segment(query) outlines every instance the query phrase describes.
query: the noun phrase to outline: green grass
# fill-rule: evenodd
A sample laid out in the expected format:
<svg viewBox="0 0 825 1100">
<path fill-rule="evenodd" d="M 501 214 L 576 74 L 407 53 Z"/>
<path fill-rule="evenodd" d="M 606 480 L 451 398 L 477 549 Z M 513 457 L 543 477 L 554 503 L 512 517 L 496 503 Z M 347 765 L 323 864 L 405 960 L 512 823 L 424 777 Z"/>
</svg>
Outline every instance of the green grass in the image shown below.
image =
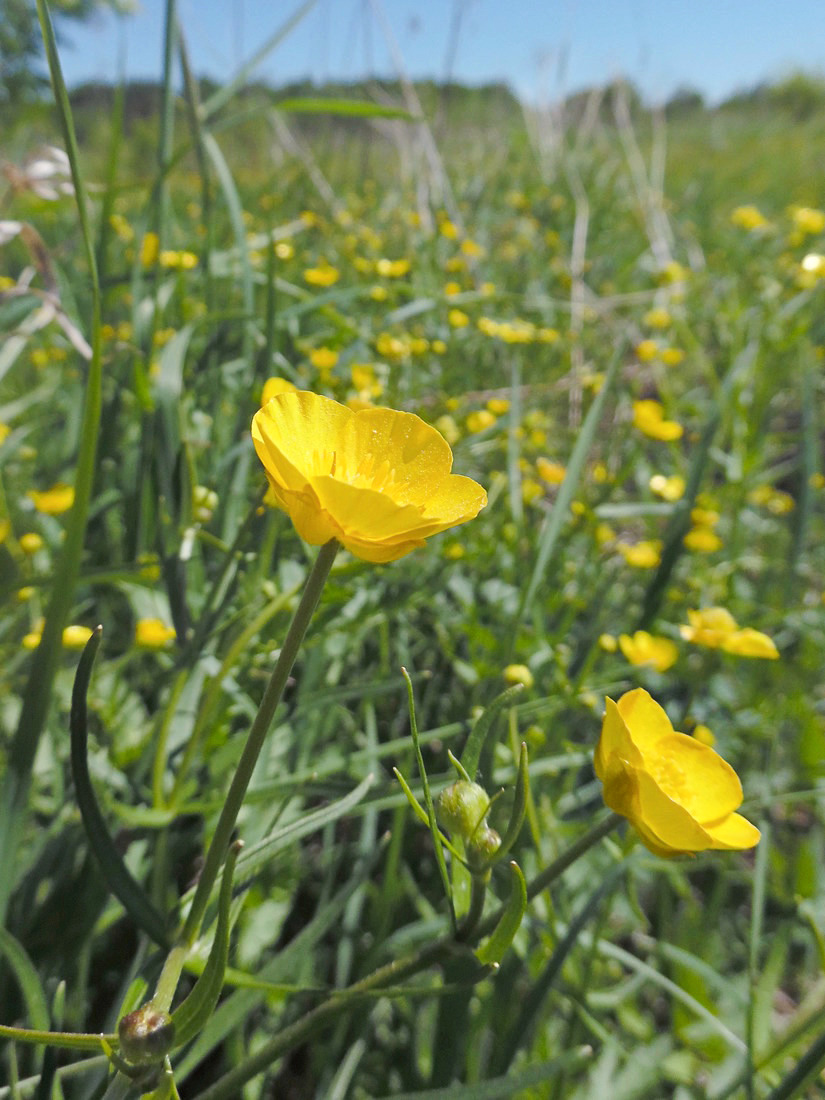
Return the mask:
<svg viewBox="0 0 825 1100">
<path fill-rule="evenodd" d="M 816 1097 L 823 979 L 823 736 L 822 283 L 799 276 L 803 256 L 825 250 L 825 233 L 795 234 L 789 204 L 825 206 L 820 172 L 825 136 L 817 113 L 798 119 L 781 100 L 684 113 L 663 124 L 636 110 L 618 126 L 609 93 L 591 125 L 523 115 L 501 91 L 420 90 L 426 120 L 288 113 L 277 123 L 265 89 L 220 96 L 193 84 L 166 112 L 104 111 L 85 101 L 19 109 L 4 154 L 19 166 L 71 118 L 79 138 L 71 163 L 88 199 L 42 199 L 23 185 L 5 190 L 0 217 L 32 227 L 5 244 L 0 306 L 0 568 L 0 729 L 4 782 L 2 1025 L 107 1035 L 156 985 L 164 956 L 135 920 L 134 888 L 171 934 L 188 899 L 314 555 L 281 512 L 259 507 L 265 482 L 248 434 L 266 379 L 276 376 L 343 401 L 364 399 L 417 413 L 452 439 L 455 470 L 485 485 L 490 503 L 478 518 L 386 567 L 339 555 L 271 727 L 236 828 L 244 843 L 233 890 L 215 891 L 176 1003 L 202 971 L 200 1034 L 171 1060 L 181 1097 L 298 1096 Z M 745 815 L 764 831 L 756 853 L 714 853 L 664 862 L 607 825 L 591 762 L 605 701 L 644 685 L 686 733 L 704 724 L 743 781 Z M 502 835 L 510 822 L 522 740 L 530 750 L 524 826 L 510 853 L 526 876 L 529 909 L 495 972 L 455 942 L 434 843 L 392 775 L 396 766 L 422 801 L 452 781 L 476 714 L 502 694 L 510 664 L 527 665 L 533 683 L 508 702 L 473 755 Z M 776 640 L 780 661 L 758 661 L 692 645 L 679 636 L 689 610 L 717 605 Z M 88 782 L 74 791 L 68 716 L 79 653 L 58 645 L 65 623 L 105 628 L 88 692 Z M 9 1043 L 2 1061 L 7 1082 L 57 1073 L 65 1097 L 99 1096 L 105 1066 L 87 1039 L 88 1066 Z M 677 643 L 677 661 L 663 672 L 632 664 L 607 641 L 640 626 Z M 654 396 L 685 432 L 673 442 L 653 441 L 633 426 L 633 401 Z M 682 540 L 694 506 L 716 514 L 717 550 L 688 550 Z M 27 492 L 75 483 L 80 504 L 68 515 L 39 513 Z M 513 875 L 495 867 L 476 941 L 491 933 Z M 95 411 L 96 368 L 71 343 L 75 327 L 96 350 L 96 269 L 99 273 L 101 417 Z M 156 617 L 177 632 L 166 648 L 139 649 L 135 624 Z M 98 800 L 109 865 L 104 874 L 87 840 L 89 796 Z M 634 568 L 622 552 L 641 540 L 661 540 L 661 564 Z M 470 882 L 447 851 L 448 887 L 461 918 Z M 683 499 L 664 501 L 649 488 L 654 473 L 685 479 Z M 733 210 L 754 202 L 771 224 L 752 232 L 731 223 Z M 411 677 L 424 776 L 419 777 L 402 665 Z M 490 322 L 531 324 L 525 343 L 490 334 Z M 568 468 L 562 486 L 541 480 L 540 458 Z M 325 288 L 304 275 L 326 263 L 339 273 Z M 144 262 L 147 233 L 174 254 Z M 61 312 L 37 324 L 46 291 Z M 409 260 L 409 271 L 393 276 L 379 260 Z M 660 330 L 646 316 L 655 305 L 670 314 Z M 331 367 L 312 362 L 320 347 L 337 353 Z"/>
</svg>

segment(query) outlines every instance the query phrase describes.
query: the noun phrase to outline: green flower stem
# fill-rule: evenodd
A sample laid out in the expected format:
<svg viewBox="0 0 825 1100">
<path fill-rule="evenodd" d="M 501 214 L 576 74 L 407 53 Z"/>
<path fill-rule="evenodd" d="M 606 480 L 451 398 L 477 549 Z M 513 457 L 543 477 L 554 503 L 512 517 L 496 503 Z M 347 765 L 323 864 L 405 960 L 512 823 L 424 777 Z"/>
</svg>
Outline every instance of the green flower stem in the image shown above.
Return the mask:
<svg viewBox="0 0 825 1100">
<path fill-rule="evenodd" d="M 334 994 L 279 1033 L 244 1062 L 197 1096 L 197 1100 L 235 1100 L 240 1095 L 242 1085 L 270 1067 L 273 1062 L 302 1042 L 325 1023 L 340 1013 L 351 1008 L 351 999 L 354 994 L 369 993 L 394 981 L 398 981 L 435 963 L 448 952 L 453 943 L 452 934 L 430 943 L 405 959 L 393 961 L 377 969 L 363 979 Z"/>
<path fill-rule="evenodd" d="M 477 927 L 482 915 L 490 875 L 488 871 L 482 874 L 471 874 L 471 885 L 470 906 L 465 916 L 457 930 L 456 938 L 461 942 L 465 942 L 470 938 Z"/>
<path fill-rule="evenodd" d="M 170 1013 L 171 1005 L 184 966 L 187 960 L 190 947 L 189 942 L 181 942 L 172 947 L 164 963 L 154 995 L 151 1000 L 151 1005 L 158 1011 Z"/>
<path fill-rule="evenodd" d="M 348 1007 L 353 994 L 374 992 L 393 981 L 399 981 L 443 960 L 457 949 L 452 933 L 448 933 L 404 959 L 393 961 L 377 969 L 364 978 L 336 993 L 287 1027 L 234 1069 L 197 1096 L 195 1100 L 235 1100 L 245 1083 L 266 1070 L 278 1059 Z M 528 897 L 532 898 L 538 895 L 580 857 L 607 835 L 623 820 L 618 814 L 613 813 L 594 826 L 534 879 L 528 888 Z M 489 933 L 495 928 L 501 916 L 499 911 L 482 923 L 467 931 L 466 938 L 476 940 Z"/>
<path fill-rule="evenodd" d="M 336 540 L 332 540 L 321 548 L 295 612 L 282 648 L 251 729 L 225 801 L 208 851 L 192 904 L 179 938 L 181 944 L 191 946 L 197 937 L 210 895 L 225 857 L 244 798 L 267 733 L 312 616 L 340 545 Z"/>
<path fill-rule="evenodd" d="M 625 819 L 612 811 L 608 816 L 593 826 L 533 879 L 528 886 L 527 892 L 528 900 L 532 900 L 541 893 L 568 869 L 580 857 L 615 829 Z"/>
</svg>

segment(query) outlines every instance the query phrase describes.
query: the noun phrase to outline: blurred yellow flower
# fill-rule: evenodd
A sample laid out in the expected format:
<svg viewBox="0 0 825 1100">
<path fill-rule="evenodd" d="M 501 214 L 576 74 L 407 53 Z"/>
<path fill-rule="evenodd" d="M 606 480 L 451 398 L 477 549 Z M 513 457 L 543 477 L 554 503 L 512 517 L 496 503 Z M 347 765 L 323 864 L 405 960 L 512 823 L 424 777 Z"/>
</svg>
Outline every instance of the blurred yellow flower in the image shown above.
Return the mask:
<svg viewBox="0 0 825 1100">
<path fill-rule="evenodd" d="M 294 246 L 288 241 L 283 240 L 275 243 L 274 247 L 275 255 L 280 259 L 284 261 L 290 260 L 294 257 L 295 251 Z"/>
<path fill-rule="evenodd" d="M 725 609 L 718 606 L 701 610 L 688 610 L 689 625 L 680 625 L 680 633 L 684 639 L 694 644 L 711 648 L 719 648 L 726 652 L 740 656 L 777 659 L 779 654 L 773 641 L 768 635 L 751 628 L 740 628 L 731 614 Z"/>
<path fill-rule="evenodd" d="M 503 415 L 509 411 L 510 405 L 510 400 L 503 398 L 490 398 L 487 402 L 486 408 L 496 416 Z"/>
<path fill-rule="evenodd" d="M 45 491 L 29 490 L 26 494 L 33 503 L 36 509 L 43 514 L 54 516 L 62 514 L 71 509 L 74 501 L 74 487 L 63 483 L 58 483 Z"/>
<path fill-rule="evenodd" d="M 534 479 L 527 477 L 522 480 L 521 487 L 522 498 L 525 504 L 531 504 L 544 497 L 545 492 L 541 484 Z"/>
<path fill-rule="evenodd" d="M 141 242 L 140 255 L 140 263 L 145 268 L 149 268 L 155 265 L 158 259 L 159 251 L 159 238 L 157 233 L 149 231 L 145 234 Z"/>
<path fill-rule="evenodd" d="M 700 723 L 696 725 L 692 732 L 693 737 L 702 744 L 712 748 L 716 742 L 716 738 L 708 726 Z"/>
<path fill-rule="evenodd" d="M 294 384 L 285 379 L 278 377 L 269 377 L 264 384 L 261 396 L 261 405 L 265 405 L 270 399 L 280 394 L 290 392 L 295 392 L 296 388 Z"/>
<path fill-rule="evenodd" d="M 444 437 L 452 447 L 461 437 L 461 432 L 454 418 L 448 414 L 442 414 L 435 422 L 435 427 Z"/>
<path fill-rule="evenodd" d="M 660 474 L 654 474 L 649 481 L 649 486 L 652 492 L 665 501 L 674 502 L 682 498 L 686 487 L 685 479 L 678 475 L 667 476 Z"/>
<path fill-rule="evenodd" d="M 405 358 L 409 353 L 409 349 L 405 341 L 386 332 L 381 332 L 376 339 L 376 349 L 379 355 L 385 358 L 393 360 L 399 360 Z"/>
<path fill-rule="evenodd" d="M 18 541 L 21 550 L 28 555 L 33 555 L 43 547 L 44 543 L 42 538 L 37 532 L 28 532 L 21 535 Z"/>
<path fill-rule="evenodd" d="M 736 772 L 715 751 L 694 738 L 675 731 L 666 713 L 645 690 L 639 689 L 624 694 L 617 704 L 608 697 L 603 725 L 594 760 L 596 774 L 602 782 L 605 803 L 632 824 L 647 849 L 665 858 L 713 849 L 743 850 L 757 845 L 761 833 L 736 811 L 743 801 L 742 787 Z"/>
<path fill-rule="evenodd" d="M 687 532 L 683 539 L 684 546 L 689 550 L 702 553 L 713 553 L 719 550 L 723 544 L 722 540 L 710 526 L 698 525 Z"/>
<path fill-rule="evenodd" d="M 303 275 L 306 282 L 310 285 L 325 288 L 334 285 L 340 277 L 340 273 L 337 268 L 325 262 L 323 262 L 316 267 L 305 269 Z"/>
<path fill-rule="evenodd" d="M 325 346 L 310 350 L 308 357 L 313 366 L 322 371 L 326 371 L 330 370 L 338 363 L 339 353 Z"/>
<path fill-rule="evenodd" d="M 753 231 L 766 228 L 770 224 L 755 205 L 750 204 L 737 207 L 732 211 L 730 220 L 733 225 L 739 228 L 749 231 Z"/>
<path fill-rule="evenodd" d="M 396 278 L 404 276 L 409 272 L 411 265 L 409 259 L 403 259 L 391 260 L 387 258 L 379 258 L 376 263 L 376 271 L 378 275 L 385 277 Z"/>
<path fill-rule="evenodd" d="M 553 485 L 561 484 L 564 480 L 566 475 L 566 468 L 561 464 L 542 456 L 540 456 L 535 463 L 537 473 L 540 478 L 548 484 Z"/>
<path fill-rule="evenodd" d="M 748 499 L 750 503 L 765 508 L 774 515 L 783 515 L 793 510 L 795 506 L 794 498 L 789 494 L 770 485 L 762 485 L 748 493 Z"/>
<path fill-rule="evenodd" d="M 618 643 L 622 653 L 629 662 L 635 666 L 651 665 L 660 672 L 664 672 L 674 664 L 678 657 L 678 648 L 674 642 L 667 638 L 652 635 L 645 630 L 638 630 L 632 636 L 625 634 L 619 635 Z"/>
<path fill-rule="evenodd" d="M 825 212 L 814 208 L 802 206 L 791 206 L 788 211 L 795 227 L 802 235 L 815 235 L 821 233 L 825 230 Z"/>
<path fill-rule="evenodd" d="M 662 362 L 668 366 L 675 366 L 680 364 L 684 361 L 685 353 L 682 349 L 670 346 L 662 349 L 660 356 Z"/>
<path fill-rule="evenodd" d="M 477 434 L 486 430 L 493 426 L 498 420 L 488 409 L 472 411 L 466 418 L 466 427 L 469 432 L 473 434 Z"/>
<path fill-rule="evenodd" d="M 506 682 L 510 684 L 522 684 L 526 688 L 532 687 L 534 683 L 534 678 L 530 669 L 525 664 L 510 664 L 504 670 L 503 675 Z"/>
<path fill-rule="evenodd" d="M 661 542 L 657 540 L 645 540 L 633 544 L 619 543 L 617 547 L 628 565 L 638 568 L 654 568 L 661 562 Z"/>
<path fill-rule="evenodd" d="M 643 315 L 643 323 L 649 328 L 661 330 L 668 328 L 672 322 L 672 318 L 668 310 L 663 307 L 654 307 Z"/>
<path fill-rule="evenodd" d="M 76 624 L 66 626 L 62 633 L 62 644 L 64 648 L 80 650 L 84 648 L 92 634 L 92 630 L 87 627 Z"/>
<path fill-rule="evenodd" d="M 652 339 L 644 339 L 637 344 L 635 348 L 635 353 L 640 362 L 651 362 L 658 356 L 659 352 L 658 344 Z"/>
<path fill-rule="evenodd" d="M 160 266 L 167 269 L 178 270 L 190 270 L 197 266 L 198 260 L 197 256 L 190 251 L 180 250 L 161 250 L 158 257 Z"/>
<path fill-rule="evenodd" d="M 463 328 L 469 325 L 470 320 L 468 315 L 464 311 L 454 308 L 448 311 L 448 322 L 452 328 Z"/>
<path fill-rule="evenodd" d="M 469 477 L 451 474 L 452 454 L 445 439 L 417 416 L 381 407 L 354 412 L 331 400 L 307 391 L 275 397 L 254 416 L 251 436 L 270 483 L 269 501 L 289 515 L 302 538 L 317 546 L 335 538 L 358 558 L 373 562 L 392 562 L 424 544 L 425 538 L 475 517 L 488 501 L 484 489 Z"/>
<path fill-rule="evenodd" d="M 140 648 L 151 649 L 160 649 L 165 647 L 177 636 L 174 628 L 167 625 L 159 618 L 142 618 L 137 621 L 135 631 L 135 645 Z"/>
<path fill-rule="evenodd" d="M 602 650 L 609 653 L 616 653 L 618 646 L 618 642 L 615 636 L 609 633 L 603 633 L 599 636 L 598 643 Z"/>
<path fill-rule="evenodd" d="M 660 441 L 673 441 L 679 439 L 683 434 L 683 427 L 677 422 L 664 419 L 663 408 L 659 402 L 651 399 L 633 401 L 633 420 L 634 426 L 649 438 Z"/>
</svg>

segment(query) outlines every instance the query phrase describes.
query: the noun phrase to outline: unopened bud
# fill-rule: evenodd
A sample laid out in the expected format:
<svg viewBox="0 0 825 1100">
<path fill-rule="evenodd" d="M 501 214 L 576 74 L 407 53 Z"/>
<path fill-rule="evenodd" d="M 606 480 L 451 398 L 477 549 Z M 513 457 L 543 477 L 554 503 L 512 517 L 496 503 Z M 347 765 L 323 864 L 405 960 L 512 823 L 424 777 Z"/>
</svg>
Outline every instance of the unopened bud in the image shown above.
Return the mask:
<svg viewBox="0 0 825 1100">
<path fill-rule="evenodd" d="M 173 1047 L 175 1027 L 169 1014 L 157 1010 L 150 1003 L 122 1017 L 118 1026 L 121 1052 L 127 1061 L 136 1065 L 145 1065 L 161 1062 Z"/>
<path fill-rule="evenodd" d="M 464 780 L 458 780 L 443 791 L 438 799 L 437 814 L 439 821 L 450 833 L 461 837 L 465 842 L 469 841 L 475 832 L 480 829 L 489 809 L 490 801 L 486 792 L 480 785 Z"/>
</svg>

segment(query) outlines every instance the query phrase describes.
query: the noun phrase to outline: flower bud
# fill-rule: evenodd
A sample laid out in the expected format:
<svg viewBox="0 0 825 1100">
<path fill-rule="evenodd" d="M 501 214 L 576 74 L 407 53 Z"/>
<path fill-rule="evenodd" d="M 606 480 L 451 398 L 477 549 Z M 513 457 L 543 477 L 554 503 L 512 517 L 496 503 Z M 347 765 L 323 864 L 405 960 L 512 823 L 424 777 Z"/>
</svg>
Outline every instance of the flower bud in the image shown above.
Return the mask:
<svg viewBox="0 0 825 1100">
<path fill-rule="evenodd" d="M 471 871 L 481 871 L 487 869 L 501 845 L 501 838 L 497 832 L 483 823 L 466 842 L 466 853 L 468 865 Z"/>
<path fill-rule="evenodd" d="M 156 1009 L 149 1003 L 121 1018 L 118 1027 L 121 1052 L 128 1062 L 138 1065 L 144 1065 L 161 1062 L 171 1049 L 174 1043 L 175 1028 L 170 1015 Z"/>
<path fill-rule="evenodd" d="M 463 780 L 458 780 L 443 791 L 439 797 L 437 807 L 437 816 L 441 824 L 452 834 L 459 836 L 466 842 L 472 838 L 474 833 L 482 827 L 490 805 L 490 800 L 485 790 L 477 784 Z"/>
</svg>

